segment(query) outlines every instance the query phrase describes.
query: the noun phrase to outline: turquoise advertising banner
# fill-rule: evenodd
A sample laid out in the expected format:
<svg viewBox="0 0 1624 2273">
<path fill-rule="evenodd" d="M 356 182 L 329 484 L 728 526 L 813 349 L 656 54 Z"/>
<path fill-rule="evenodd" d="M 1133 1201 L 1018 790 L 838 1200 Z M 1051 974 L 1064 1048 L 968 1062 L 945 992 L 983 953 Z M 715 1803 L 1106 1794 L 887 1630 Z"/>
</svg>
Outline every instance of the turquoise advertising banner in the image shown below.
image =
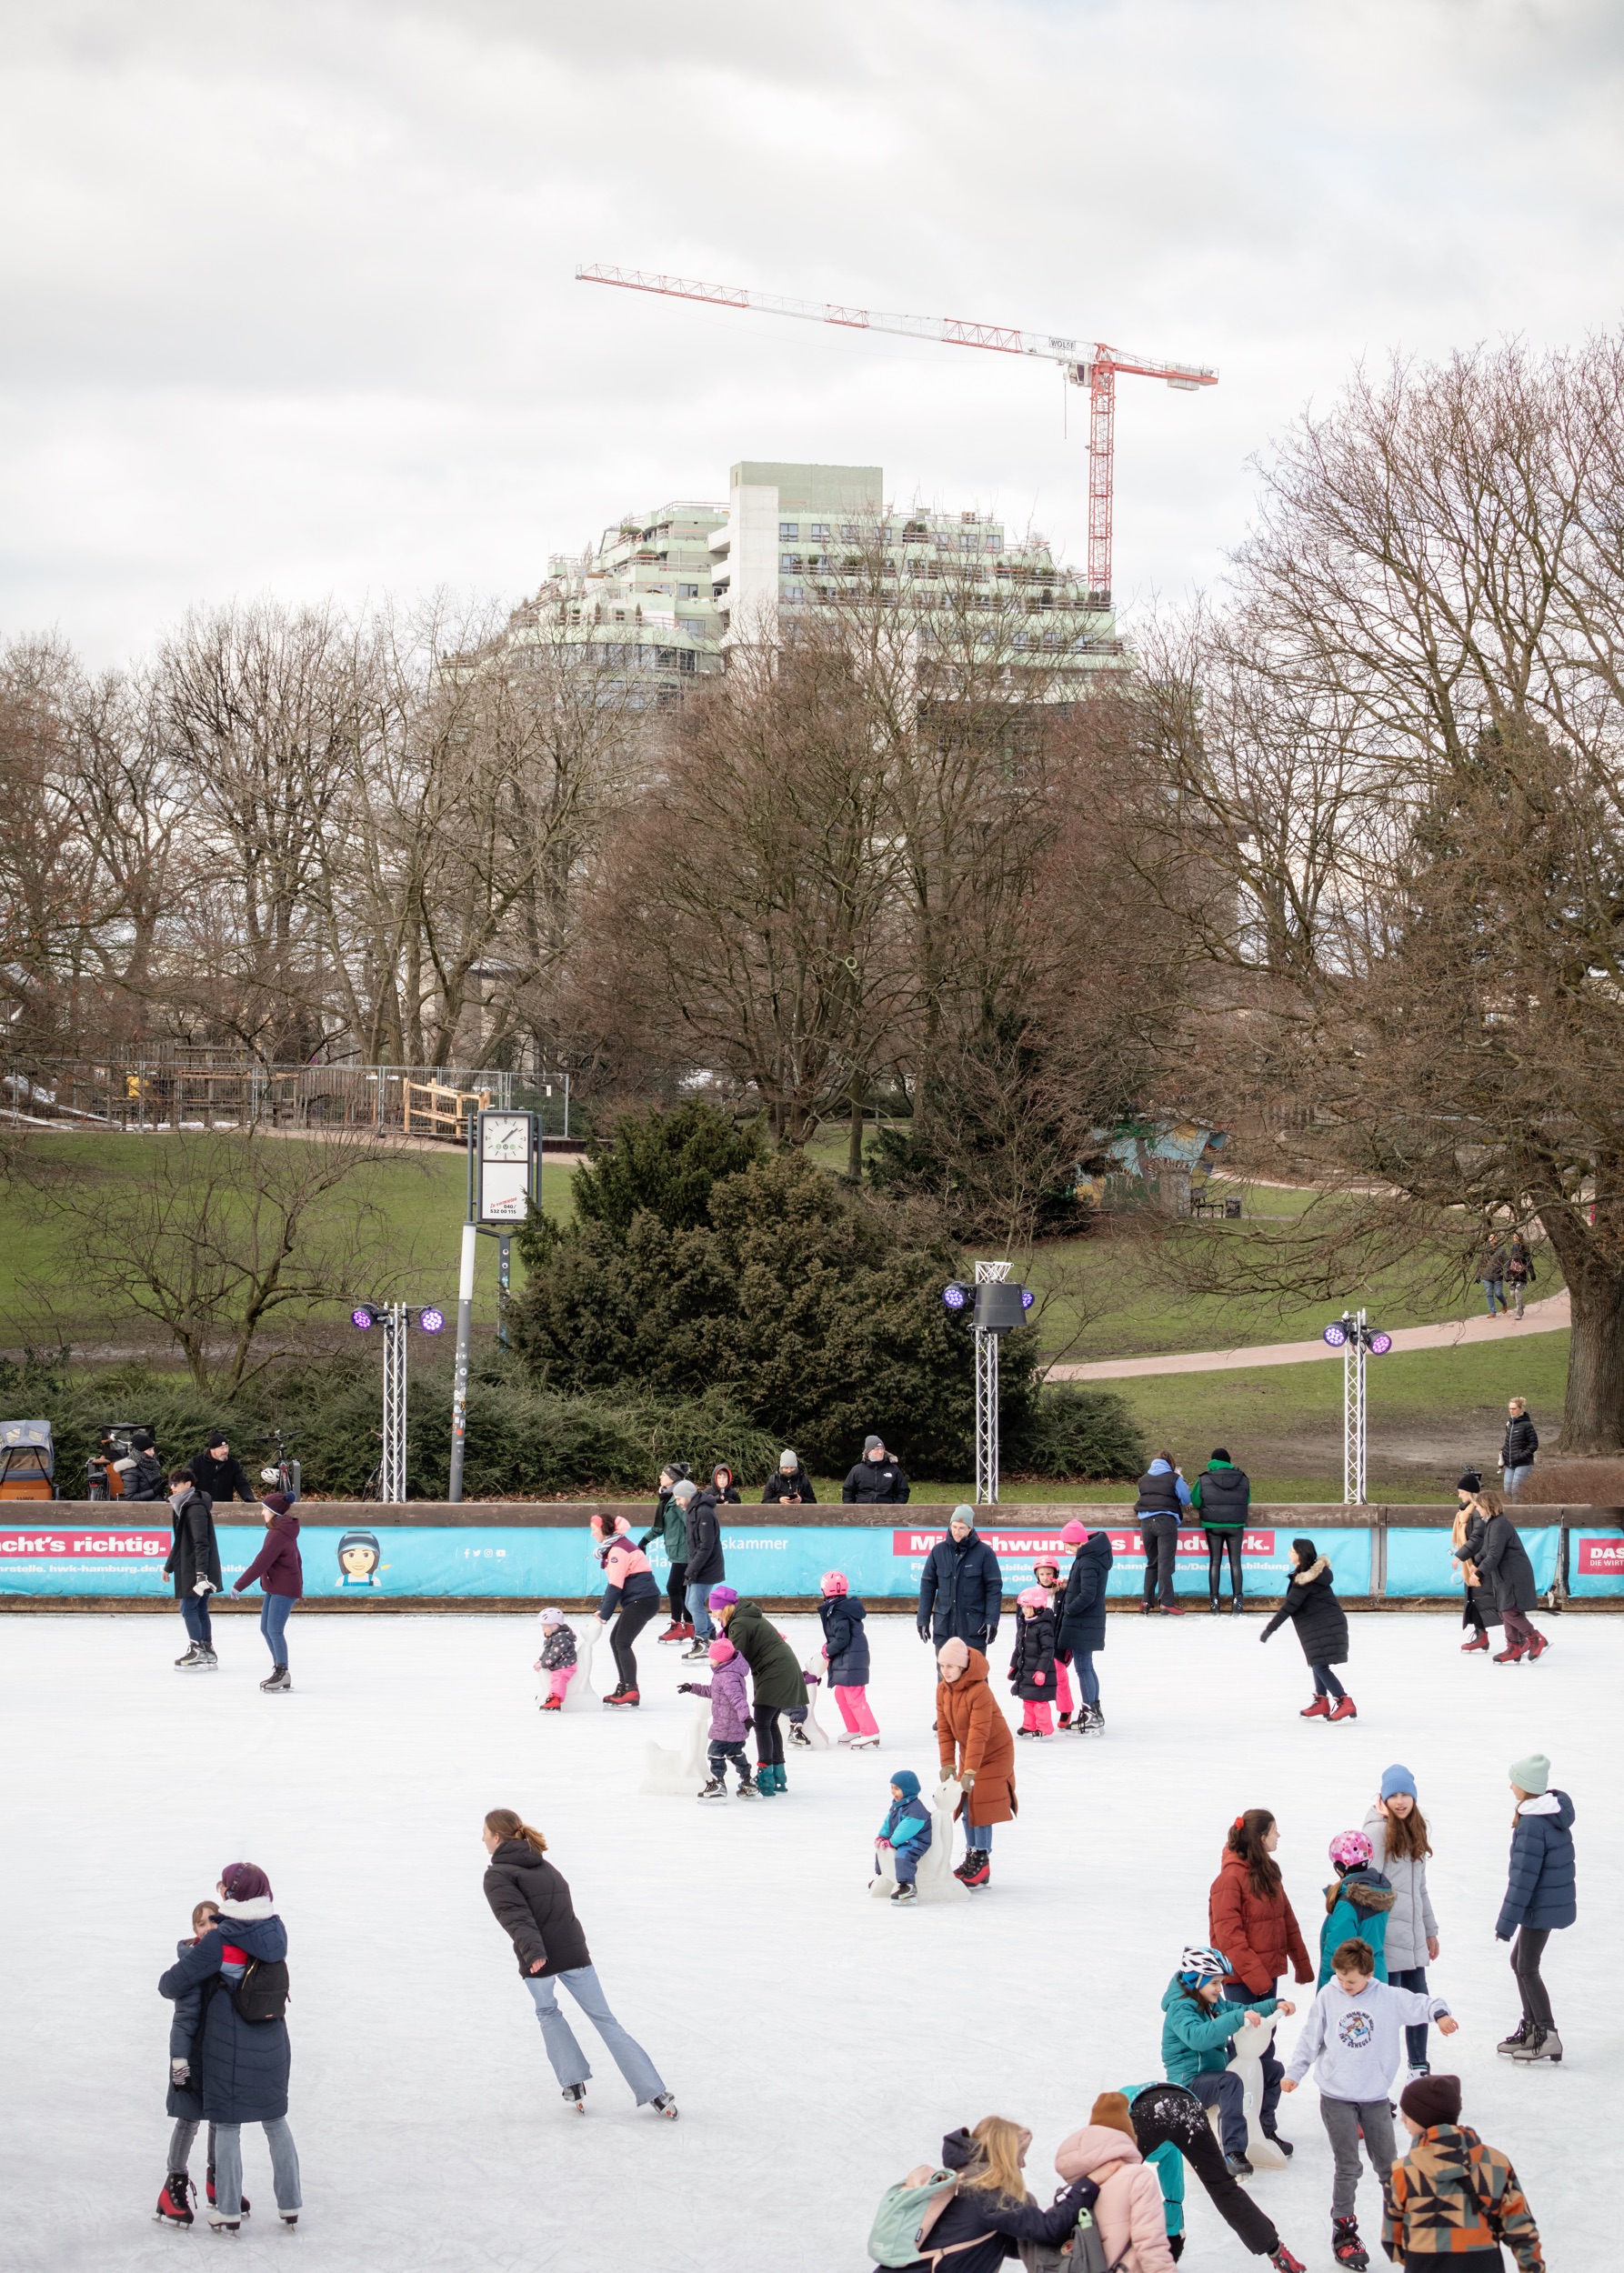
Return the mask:
<svg viewBox="0 0 1624 2273">
<path fill-rule="evenodd" d="M 1436 1596 L 1462 1591 L 1459 1564 L 1452 1560 L 1450 1531 L 1392 1528 L 1387 1535 L 1387 1593 L 1388 1597 Z M 1519 1528 L 1519 1535 L 1531 1560 L 1538 1588 L 1543 1593 L 1554 1585 L 1559 1537 L 1556 1527 Z"/>
</svg>

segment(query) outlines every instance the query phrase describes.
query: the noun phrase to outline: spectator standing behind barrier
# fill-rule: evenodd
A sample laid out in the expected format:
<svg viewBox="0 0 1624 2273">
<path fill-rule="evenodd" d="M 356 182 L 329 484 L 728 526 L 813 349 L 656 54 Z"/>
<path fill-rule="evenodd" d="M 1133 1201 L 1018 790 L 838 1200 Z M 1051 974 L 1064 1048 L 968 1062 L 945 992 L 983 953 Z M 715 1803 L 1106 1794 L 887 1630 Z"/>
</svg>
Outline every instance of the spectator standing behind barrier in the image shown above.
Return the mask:
<svg viewBox="0 0 1624 2273">
<path fill-rule="evenodd" d="M 1503 1439 L 1500 1463 L 1503 1488 L 1507 1497 L 1514 1498 L 1519 1496 L 1532 1467 L 1539 1447 L 1538 1434 L 1523 1398 L 1519 1397 L 1509 1399 L 1508 1422 Z"/>
<path fill-rule="evenodd" d="M 769 1478 L 762 1492 L 762 1504 L 816 1505 L 816 1495 L 809 1475 L 793 1449 L 786 1448 L 780 1456 L 777 1468 Z"/>
<path fill-rule="evenodd" d="M 917 1612 L 917 1630 L 921 1640 L 930 1639 L 936 1647 L 955 1636 L 976 1649 L 988 1649 L 997 1632 L 1002 1607 L 1001 1572 L 996 1557 L 975 1531 L 973 1508 L 962 1504 L 952 1510 L 947 1537 L 930 1549 L 922 1574 Z"/>
<path fill-rule="evenodd" d="M 209 1438 L 206 1450 L 194 1458 L 189 1465 L 190 1477 L 214 1505 L 236 1499 L 253 1504 L 258 1497 L 249 1484 L 238 1459 L 231 1453 L 228 1440 L 224 1432 L 217 1432 Z"/>
<path fill-rule="evenodd" d="M 130 1439 L 132 1458 L 123 1476 L 123 1497 L 129 1501 L 153 1503 L 162 1500 L 166 1496 L 165 1473 L 155 1453 L 154 1438 L 150 1431 L 138 1429 Z"/>
<path fill-rule="evenodd" d="M 1209 1604 L 1213 1615 L 1219 1613 L 1223 1563 L 1227 1552 L 1229 1568 L 1231 1616 L 1238 1614 L 1243 1596 L 1241 1547 L 1250 1501 L 1249 1477 L 1231 1461 L 1227 1448 L 1214 1449 L 1207 1467 L 1191 1490 L 1190 1507 L 1200 1519 L 1208 1544 Z"/>
<path fill-rule="evenodd" d="M 888 1455 L 882 1438 L 872 1434 L 866 1438 L 863 1458 L 850 1469 L 841 1490 L 844 1504 L 873 1505 L 907 1503 L 911 1487 L 899 1464 Z"/>
<path fill-rule="evenodd" d="M 1143 1601 L 1144 1612 L 1184 1615 L 1176 1603 L 1174 1579 L 1180 1513 L 1190 1505 L 1191 1492 L 1169 1454 L 1158 1455 L 1138 1484 L 1135 1512 L 1146 1555 Z"/>
</svg>

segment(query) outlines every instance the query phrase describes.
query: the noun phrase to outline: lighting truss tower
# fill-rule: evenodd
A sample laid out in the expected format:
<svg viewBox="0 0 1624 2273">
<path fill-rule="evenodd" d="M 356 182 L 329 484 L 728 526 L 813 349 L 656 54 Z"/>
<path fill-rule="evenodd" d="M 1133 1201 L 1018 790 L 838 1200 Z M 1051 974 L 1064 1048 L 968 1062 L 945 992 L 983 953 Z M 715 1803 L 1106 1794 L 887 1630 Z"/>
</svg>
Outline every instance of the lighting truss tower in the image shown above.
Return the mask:
<svg viewBox="0 0 1624 2273">
<path fill-rule="evenodd" d="M 384 1328 L 383 1450 L 380 1477 L 380 1501 L 393 1505 L 406 1501 L 407 1306 L 401 1301 L 381 1306 Z"/>
<path fill-rule="evenodd" d="M 997 1505 L 999 1476 L 999 1333 L 975 1327 L 976 1387 L 976 1505 Z M 1007 1260 L 975 1262 L 975 1280 L 977 1285 L 1007 1281 L 1011 1266 Z"/>
<path fill-rule="evenodd" d="M 1365 1505 L 1367 1483 L 1368 1417 L 1366 1376 L 1368 1347 L 1367 1315 L 1364 1309 L 1345 1315 L 1344 1323 L 1348 1330 L 1344 1346 L 1344 1500 L 1348 1506 Z"/>
<path fill-rule="evenodd" d="M 837 304 L 809 302 L 726 285 L 596 264 L 578 264 L 576 279 L 733 308 L 796 317 L 847 329 L 877 332 L 1058 363 L 1068 383 L 1090 391 L 1088 596 L 1095 607 L 1109 606 L 1112 579 L 1115 383 L 1118 375 L 1153 377 L 1179 391 L 1193 391 L 1218 384 L 1217 369 L 1154 357 L 1075 337 L 1026 332 L 1014 327 L 947 317 L 920 317 Z"/>
</svg>

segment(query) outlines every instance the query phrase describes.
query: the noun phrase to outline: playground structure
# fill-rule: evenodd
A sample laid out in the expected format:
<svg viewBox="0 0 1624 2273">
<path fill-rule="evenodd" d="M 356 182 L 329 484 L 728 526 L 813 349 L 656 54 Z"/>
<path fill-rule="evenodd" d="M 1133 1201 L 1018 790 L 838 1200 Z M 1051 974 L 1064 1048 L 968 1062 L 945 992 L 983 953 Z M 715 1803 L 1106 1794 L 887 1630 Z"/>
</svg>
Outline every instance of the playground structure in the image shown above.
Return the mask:
<svg viewBox="0 0 1624 2273">
<path fill-rule="evenodd" d="M 0 1062 L 0 1127 L 115 1129 L 128 1133 L 256 1129 L 290 1133 L 346 1128 L 435 1139 L 462 1147 L 473 1113 L 490 1107 L 534 1110 L 557 1133 L 569 1136 L 567 1102 L 556 1083 L 497 1069 L 368 1066 L 343 1064 L 267 1065 L 197 1051 L 175 1052 L 95 1061 Z"/>
</svg>

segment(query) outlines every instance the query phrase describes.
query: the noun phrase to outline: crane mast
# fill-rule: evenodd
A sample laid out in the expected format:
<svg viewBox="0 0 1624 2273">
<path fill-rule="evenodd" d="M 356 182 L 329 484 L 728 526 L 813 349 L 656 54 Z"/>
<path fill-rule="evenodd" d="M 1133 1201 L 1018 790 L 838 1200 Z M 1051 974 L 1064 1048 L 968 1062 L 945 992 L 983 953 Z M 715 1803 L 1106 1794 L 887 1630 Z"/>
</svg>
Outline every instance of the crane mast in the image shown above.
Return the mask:
<svg viewBox="0 0 1624 2273">
<path fill-rule="evenodd" d="M 578 264 L 576 279 L 724 307 L 787 316 L 847 329 L 868 331 L 1058 363 L 1069 384 L 1088 388 L 1090 396 L 1088 582 L 1090 603 L 1102 607 L 1110 604 L 1112 577 L 1115 396 L 1118 375 L 1153 377 L 1181 392 L 1217 385 L 1216 368 L 1134 353 L 1100 342 L 954 318 L 917 316 L 839 304 L 805 301 L 742 287 L 599 264 Z"/>
</svg>

